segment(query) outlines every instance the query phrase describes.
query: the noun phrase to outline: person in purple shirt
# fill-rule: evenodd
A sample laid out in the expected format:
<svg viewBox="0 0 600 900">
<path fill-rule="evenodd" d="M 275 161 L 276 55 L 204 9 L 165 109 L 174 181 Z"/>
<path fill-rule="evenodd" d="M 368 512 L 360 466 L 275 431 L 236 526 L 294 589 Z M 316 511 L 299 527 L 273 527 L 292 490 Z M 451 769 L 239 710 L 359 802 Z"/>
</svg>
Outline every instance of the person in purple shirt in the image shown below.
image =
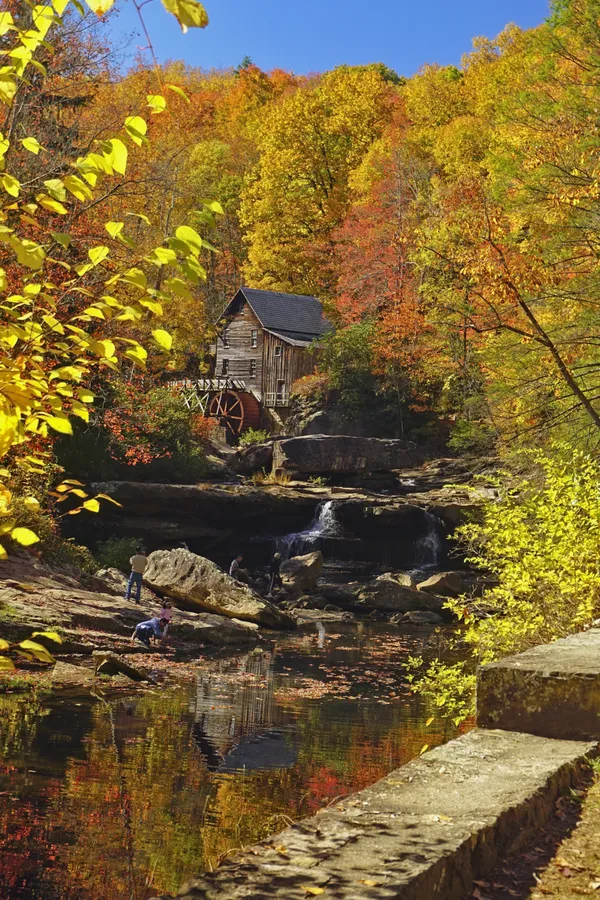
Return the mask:
<svg viewBox="0 0 600 900">
<path fill-rule="evenodd" d="M 137 639 L 150 650 L 150 640 L 152 637 L 156 638 L 162 638 L 164 630 L 168 623 L 166 619 L 155 617 L 154 618 L 138 624 L 135 629 L 132 635 L 132 640 Z"/>
</svg>

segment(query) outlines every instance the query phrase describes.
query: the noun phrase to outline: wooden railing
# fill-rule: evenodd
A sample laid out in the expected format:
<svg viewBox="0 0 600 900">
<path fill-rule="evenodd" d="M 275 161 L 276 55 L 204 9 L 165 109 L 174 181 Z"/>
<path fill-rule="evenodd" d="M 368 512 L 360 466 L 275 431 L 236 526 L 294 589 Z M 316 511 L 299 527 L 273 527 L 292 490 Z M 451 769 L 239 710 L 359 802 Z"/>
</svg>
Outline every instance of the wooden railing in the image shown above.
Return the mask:
<svg viewBox="0 0 600 900">
<path fill-rule="evenodd" d="M 286 392 L 268 392 L 264 394 L 264 405 L 271 408 L 278 407 L 285 407 L 289 406 L 289 394 Z"/>
</svg>

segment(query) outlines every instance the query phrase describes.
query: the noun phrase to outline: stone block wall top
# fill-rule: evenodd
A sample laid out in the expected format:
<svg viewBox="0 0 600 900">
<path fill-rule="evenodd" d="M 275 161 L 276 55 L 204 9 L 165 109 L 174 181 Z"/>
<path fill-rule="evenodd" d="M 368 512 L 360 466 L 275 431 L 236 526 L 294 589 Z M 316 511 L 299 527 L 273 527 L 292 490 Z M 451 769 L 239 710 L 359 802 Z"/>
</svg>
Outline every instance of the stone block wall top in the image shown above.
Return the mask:
<svg viewBox="0 0 600 900">
<path fill-rule="evenodd" d="M 477 721 L 479 726 L 524 732 L 547 737 L 571 740 L 600 740 L 600 629 L 593 629 L 527 651 L 480 668 L 477 683 Z"/>
</svg>

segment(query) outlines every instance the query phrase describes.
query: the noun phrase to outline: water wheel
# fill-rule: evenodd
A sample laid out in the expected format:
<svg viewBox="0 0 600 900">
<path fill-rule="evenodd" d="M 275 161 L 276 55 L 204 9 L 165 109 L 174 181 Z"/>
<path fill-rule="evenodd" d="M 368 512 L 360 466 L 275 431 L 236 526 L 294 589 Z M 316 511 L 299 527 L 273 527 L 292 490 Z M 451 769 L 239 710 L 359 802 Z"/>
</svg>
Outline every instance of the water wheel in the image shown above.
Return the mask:
<svg viewBox="0 0 600 900">
<path fill-rule="evenodd" d="M 244 405 L 240 396 L 236 391 L 230 390 L 225 390 L 218 393 L 211 399 L 209 407 L 209 416 L 218 419 L 222 427 L 226 428 L 228 436 L 235 438 L 240 434 L 244 426 L 245 414 Z"/>
</svg>

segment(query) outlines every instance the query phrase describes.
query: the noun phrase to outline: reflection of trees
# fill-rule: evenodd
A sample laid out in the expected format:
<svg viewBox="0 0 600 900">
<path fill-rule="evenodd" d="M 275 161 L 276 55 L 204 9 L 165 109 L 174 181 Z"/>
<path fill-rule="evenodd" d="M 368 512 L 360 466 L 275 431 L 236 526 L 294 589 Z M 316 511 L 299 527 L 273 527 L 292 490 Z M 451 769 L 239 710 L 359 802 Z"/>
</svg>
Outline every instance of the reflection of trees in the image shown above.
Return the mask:
<svg viewBox="0 0 600 900">
<path fill-rule="evenodd" d="M 42 703 L 18 706 L 13 699 L 0 702 L 0 743 L 5 759 L 20 760 L 17 777 L 10 776 L 23 798 L 0 812 L 1 829 L 14 835 L 7 854 L 0 855 L 0 897 L 20 898 L 13 886 L 26 878 L 27 895 L 52 900 L 143 900 L 162 892 L 174 893 L 191 874 L 214 867 L 226 852 L 255 842 L 340 796 L 365 786 L 419 753 L 424 744 L 436 745 L 448 737 L 439 726 L 425 727 L 430 710 L 416 698 L 388 705 L 325 698 L 319 701 L 295 700 L 291 705 L 274 704 L 272 656 L 249 655 L 247 659 L 212 663 L 193 694 L 187 686 L 175 691 L 149 692 L 134 699 L 97 703 L 75 715 L 71 706 L 50 704 L 50 716 Z M 193 735 L 199 722 L 216 745 L 220 758 L 274 727 L 280 728 L 297 750 L 286 768 L 210 773 Z M 59 731 L 71 720 L 71 745 L 64 733 L 52 744 L 52 725 Z M 28 768 L 36 769 L 58 772 L 54 779 L 28 774 Z"/>
<path fill-rule="evenodd" d="M 74 841 L 62 851 L 70 892 L 64 898 L 78 897 L 81 890 L 86 897 L 119 900 L 124 897 L 141 900 L 159 890 L 175 891 L 190 872 L 202 866 L 203 852 L 202 832 L 198 828 L 210 787 L 204 762 L 191 746 L 187 691 L 142 698 L 133 704 L 135 721 L 125 715 L 123 706 L 112 709 L 106 705 L 96 707 L 85 760 L 69 760 L 64 798 L 55 812 L 56 822 L 69 828 Z"/>
</svg>

